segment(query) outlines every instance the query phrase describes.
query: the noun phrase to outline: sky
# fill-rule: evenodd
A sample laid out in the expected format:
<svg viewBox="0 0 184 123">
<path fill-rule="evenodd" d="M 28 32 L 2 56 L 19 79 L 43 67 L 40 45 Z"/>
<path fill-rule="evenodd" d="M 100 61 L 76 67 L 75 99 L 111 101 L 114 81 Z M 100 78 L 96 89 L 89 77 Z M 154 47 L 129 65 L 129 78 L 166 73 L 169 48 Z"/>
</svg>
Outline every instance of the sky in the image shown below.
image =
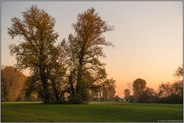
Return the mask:
<svg viewBox="0 0 184 123">
<path fill-rule="evenodd" d="M 2 26 L 1 33 L 2 31 L 1 44 L 1 64 L 5 66 L 10 65 L 15 65 L 16 61 L 15 56 L 10 56 L 10 54 L 8 46 L 12 44 L 17 44 L 20 39 L 18 38 L 12 39 L 7 33 L 7 29 L 11 27 L 11 18 L 16 17 L 22 18 L 22 13 L 28 9 L 33 5 L 37 5 L 39 9 L 43 9 L 56 19 L 55 31 L 59 33 L 58 43 L 65 37 L 67 40 L 68 34 L 73 33 L 72 24 L 77 21 L 77 15 L 83 12 L 89 8 L 94 7 L 96 11 L 107 24 L 114 26 L 114 31 L 108 32 L 104 35 L 107 41 L 111 41 L 115 47 L 105 47 L 104 50 L 106 58 L 101 60 L 106 63 L 106 70 L 108 74 L 108 78 L 112 78 L 116 80 L 116 94 L 123 98 L 123 95 L 124 88 L 132 89 L 132 82 L 138 78 L 146 80 L 148 86 L 157 90 L 161 83 L 177 81 L 173 75 L 177 68 L 183 64 L 183 60 L 182 56 L 183 50 L 183 24 L 182 1 L 169 1 L 165 2 L 157 1 L 148 2 L 144 1 L 130 1 L 132 2 L 118 1 L 114 2 L 110 1 L 100 1 L 102 2 L 95 1 L 91 2 L 79 1 L 76 2 L 72 1 L 53 2 L 49 1 L 41 2 L 8 2 L 2 1 Z M 24 71 L 24 74 L 29 75 L 29 71 Z"/>
</svg>

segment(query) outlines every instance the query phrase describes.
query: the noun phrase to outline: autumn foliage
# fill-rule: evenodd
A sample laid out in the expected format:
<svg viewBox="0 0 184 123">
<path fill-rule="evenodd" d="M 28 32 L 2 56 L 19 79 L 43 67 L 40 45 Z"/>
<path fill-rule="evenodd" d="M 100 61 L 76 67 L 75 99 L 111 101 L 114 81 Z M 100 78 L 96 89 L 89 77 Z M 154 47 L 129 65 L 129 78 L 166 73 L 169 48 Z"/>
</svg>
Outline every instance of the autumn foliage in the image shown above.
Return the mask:
<svg viewBox="0 0 184 123">
<path fill-rule="evenodd" d="M 5 68 L 1 69 L 1 100 L 4 101 L 14 101 L 21 97 L 22 96 L 24 95 L 21 95 L 23 91 L 25 84 L 26 76 L 19 71 L 15 68 L 11 66 L 6 66 Z"/>
<path fill-rule="evenodd" d="M 19 37 L 24 38 L 21 42 L 17 44 L 11 44 L 10 49 L 11 54 L 16 56 L 17 62 L 16 68 L 21 69 L 25 69 L 29 68 L 31 70 L 31 74 L 27 80 L 26 85 L 26 96 L 36 92 L 41 99 L 45 103 L 84 103 L 88 102 L 93 95 L 89 92 L 103 88 L 108 81 L 106 77 L 105 64 L 100 61 L 100 57 L 105 57 L 103 50 L 103 46 L 109 46 L 112 44 L 106 41 L 102 34 L 113 29 L 112 26 L 108 26 L 95 11 L 95 9 L 91 8 L 81 14 L 78 15 L 77 22 L 73 24 L 74 34 L 70 34 L 67 41 L 64 39 L 59 43 L 57 39 L 59 35 L 54 31 L 55 19 L 51 16 L 44 10 L 37 9 L 37 6 L 33 6 L 26 11 L 22 13 L 22 20 L 16 17 L 12 18 L 12 26 L 8 29 L 8 33 L 12 38 Z M 109 85 L 109 88 L 115 88 L 115 86 Z M 114 96 L 115 92 L 112 96 Z"/>
</svg>

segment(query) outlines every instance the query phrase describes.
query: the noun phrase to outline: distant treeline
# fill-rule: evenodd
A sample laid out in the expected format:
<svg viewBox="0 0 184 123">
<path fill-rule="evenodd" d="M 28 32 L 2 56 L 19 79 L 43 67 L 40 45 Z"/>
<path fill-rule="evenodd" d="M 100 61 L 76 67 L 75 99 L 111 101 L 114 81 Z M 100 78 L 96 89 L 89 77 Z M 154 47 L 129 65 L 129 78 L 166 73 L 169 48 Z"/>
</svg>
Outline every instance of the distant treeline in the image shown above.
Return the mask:
<svg viewBox="0 0 184 123">
<path fill-rule="evenodd" d="M 180 77 L 184 76 L 183 75 L 183 68 L 179 67 L 175 75 L 179 78 L 178 81 L 172 83 L 166 82 L 168 83 L 162 83 L 159 87 L 158 92 L 153 89 L 146 86 L 146 81 L 140 78 L 136 79 L 133 83 L 133 95 L 130 95 L 130 90 L 125 88 L 124 93 L 124 98 L 120 98 L 119 96 L 115 96 L 115 80 L 111 79 L 110 79 L 106 81 L 104 86 L 100 87 L 95 87 L 96 91 L 93 91 L 89 90 L 89 98 L 90 96 L 89 101 L 116 101 L 130 103 L 134 102 L 139 103 L 183 103 L 183 81 Z M 2 91 L 1 96 L 2 101 L 41 101 L 41 98 L 38 93 L 40 93 L 39 90 L 38 90 L 29 83 L 29 79 L 31 78 L 27 77 L 18 70 L 15 68 L 11 66 L 7 66 L 1 69 L 1 88 L 2 86 L 1 93 Z M 68 97 L 67 94 L 66 97 Z"/>
<path fill-rule="evenodd" d="M 146 85 L 146 81 L 140 78 L 135 80 L 133 83 L 133 95 L 130 95 L 130 91 L 129 89 L 125 89 L 124 92 L 124 99 L 126 102 L 151 103 L 183 103 L 183 80 L 180 79 L 183 77 L 183 69 L 182 67 L 178 67 L 178 69 L 175 73 L 175 76 L 178 77 L 178 81 L 172 83 L 166 82 L 168 83 L 162 83 L 159 87 L 158 91 L 156 91 L 152 88 L 147 87 Z"/>
</svg>

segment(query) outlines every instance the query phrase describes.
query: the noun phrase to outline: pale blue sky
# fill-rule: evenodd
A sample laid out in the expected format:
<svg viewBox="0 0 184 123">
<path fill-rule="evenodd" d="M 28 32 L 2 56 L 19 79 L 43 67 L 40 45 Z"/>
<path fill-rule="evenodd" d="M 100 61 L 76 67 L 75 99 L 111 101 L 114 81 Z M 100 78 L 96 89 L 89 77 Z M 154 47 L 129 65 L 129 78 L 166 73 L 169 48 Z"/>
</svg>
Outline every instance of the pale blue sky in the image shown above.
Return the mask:
<svg viewBox="0 0 184 123">
<path fill-rule="evenodd" d="M 11 26 L 11 20 L 14 16 L 21 17 L 21 12 L 23 12 L 32 5 L 37 5 L 39 9 L 44 9 L 56 19 L 55 31 L 59 33 L 58 42 L 65 38 L 67 38 L 69 33 L 73 32 L 71 24 L 76 22 L 77 18 L 77 14 L 82 12 L 93 6 L 101 17 L 111 25 L 115 27 L 114 31 L 106 33 L 105 36 L 107 40 L 112 42 L 116 46 L 113 48 L 109 47 L 104 49 L 107 58 L 103 60 L 106 64 L 107 73 L 116 80 L 117 89 L 117 93 L 119 96 L 123 96 L 123 90 L 128 87 L 131 82 L 140 77 L 146 80 L 148 86 L 157 89 L 162 82 L 173 81 L 175 80 L 173 74 L 177 67 L 182 65 L 183 37 L 182 26 L 183 22 L 182 11 L 182 2 L 161 2 L 157 1 L 153 2 L 105 2 L 86 2 L 82 1 L 74 2 L 38 2 L 6 2 L 2 1 L 2 36 L 1 61 L 2 65 L 13 65 L 17 62 L 14 57 L 10 56 L 8 45 L 12 44 L 19 40 L 19 38 L 12 40 L 7 33 L 7 28 Z"/>
</svg>

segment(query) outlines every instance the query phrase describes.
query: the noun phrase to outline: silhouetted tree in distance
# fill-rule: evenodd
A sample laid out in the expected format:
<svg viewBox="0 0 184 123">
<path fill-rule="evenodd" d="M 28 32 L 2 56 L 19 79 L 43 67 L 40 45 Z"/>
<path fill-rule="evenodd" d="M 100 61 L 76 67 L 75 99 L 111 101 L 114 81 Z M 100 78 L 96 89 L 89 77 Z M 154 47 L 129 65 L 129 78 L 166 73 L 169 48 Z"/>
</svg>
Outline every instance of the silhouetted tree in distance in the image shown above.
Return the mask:
<svg viewBox="0 0 184 123">
<path fill-rule="evenodd" d="M 134 102 L 148 103 L 152 102 L 167 103 L 183 103 L 183 80 L 178 80 L 175 82 L 171 83 L 167 82 L 168 83 L 162 83 L 159 87 L 158 91 L 157 93 L 154 89 L 147 87 L 146 86 L 146 81 L 142 79 L 136 79 L 133 84 L 134 94 L 132 97 L 132 100 L 136 101 Z M 182 67 L 178 67 L 177 71 L 175 72 L 175 76 L 180 77 L 184 76 L 183 75 L 183 69 Z"/>
<path fill-rule="evenodd" d="M 130 90 L 129 89 L 125 89 L 124 92 L 124 98 L 128 103 L 130 95 Z"/>
<path fill-rule="evenodd" d="M 136 103 L 137 102 L 138 102 L 140 96 L 144 91 L 146 87 L 146 81 L 140 78 L 136 79 L 133 83 L 133 91 Z"/>
<path fill-rule="evenodd" d="M 104 85 L 102 91 L 102 96 L 103 100 L 109 101 L 107 100 L 113 100 L 114 97 L 116 92 L 115 87 L 116 89 L 115 82 L 115 81 L 112 77 L 111 79 L 107 79 L 104 83 Z"/>
</svg>

